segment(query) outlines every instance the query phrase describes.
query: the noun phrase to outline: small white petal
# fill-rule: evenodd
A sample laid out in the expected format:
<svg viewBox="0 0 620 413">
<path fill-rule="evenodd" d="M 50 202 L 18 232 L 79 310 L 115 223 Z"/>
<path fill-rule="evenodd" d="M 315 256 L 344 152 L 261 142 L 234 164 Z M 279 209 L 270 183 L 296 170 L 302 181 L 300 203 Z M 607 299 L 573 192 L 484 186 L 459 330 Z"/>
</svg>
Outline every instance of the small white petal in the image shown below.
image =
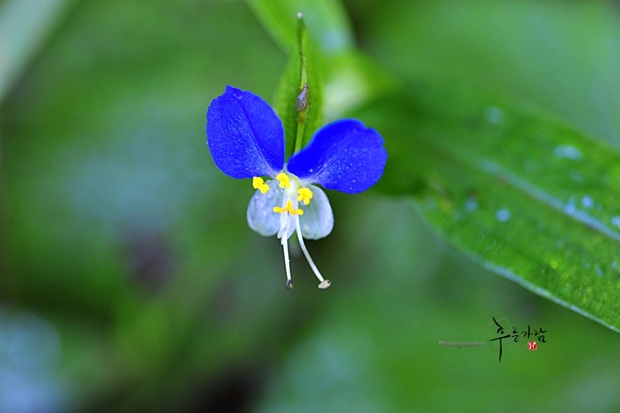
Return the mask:
<svg viewBox="0 0 620 413">
<path fill-rule="evenodd" d="M 247 220 L 250 228 L 264 236 L 272 236 L 278 233 L 280 225 L 281 214 L 274 212 L 273 208 L 277 206 L 281 207 L 284 194 L 277 181 L 271 180 L 266 182 L 270 188 L 264 195 L 257 189 L 250 201 L 247 211 Z"/>
<path fill-rule="evenodd" d="M 296 222 L 297 216 L 294 216 L 288 213 L 280 214 L 279 229 L 277 236 L 279 238 L 281 238 L 283 244 L 295 231 L 296 227 Z M 293 207 L 296 208 L 296 206 Z"/>
<path fill-rule="evenodd" d="M 334 222 L 333 214 L 331 206 L 327 197 L 323 190 L 316 186 L 310 185 L 309 187 L 312 192 L 313 197 L 308 205 L 299 207 L 303 208 L 304 214 L 300 216 L 300 225 L 303 238 L 316 240 L 325 237 L 330 234 L 333 228 Z"/>
</svg>

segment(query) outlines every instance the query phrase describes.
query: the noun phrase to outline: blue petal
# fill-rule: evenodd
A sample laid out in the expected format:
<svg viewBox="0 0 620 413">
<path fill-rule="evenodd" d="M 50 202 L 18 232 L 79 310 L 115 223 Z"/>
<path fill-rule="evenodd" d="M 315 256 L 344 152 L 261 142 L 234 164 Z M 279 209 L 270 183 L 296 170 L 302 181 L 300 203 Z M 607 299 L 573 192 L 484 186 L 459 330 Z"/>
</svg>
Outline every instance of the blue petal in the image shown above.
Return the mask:
<svg viewBox="0 0 620 413">
<path fill-rule="evenodd" d="M 387 153 L 383 145 L 383 139 L 374 129 L 368 128 L 360 121 L 349 119 L 331 123 L 318 130 L 307 147 L 291 157 L 287 169 L 303 181 L 321 184 L 324 188 L 338 190 L 349 194 L 363 192 L 376 183 L 382 175 L 387 158 Z"/>
<path fill-rule="evenodd" d="M 227 86 L 224 94 L 213 100 L 208 109 L 206 130 L 209 149 L 217 166 L 225 173 L 234 178 L 249 178 L 257 176 L 273 175 L 282 170 L 284 162 L 284 133 L 282 123 L 269 105 L 258 96 L 251 93 Z"/>
</svg>

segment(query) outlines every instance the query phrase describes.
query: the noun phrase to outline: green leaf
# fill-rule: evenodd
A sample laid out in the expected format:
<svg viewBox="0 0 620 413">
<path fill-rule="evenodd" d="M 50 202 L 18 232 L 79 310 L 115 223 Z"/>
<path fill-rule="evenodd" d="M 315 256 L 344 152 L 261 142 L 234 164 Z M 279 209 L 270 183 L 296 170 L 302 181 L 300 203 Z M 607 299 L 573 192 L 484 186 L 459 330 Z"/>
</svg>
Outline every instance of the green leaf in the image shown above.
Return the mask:
<svg viewBox="0 0 620 413">
<path fill-rule="evenodd" d="M 393 79 L 369 58 L 355 50 L 351 50 L 335 56 L 330 56 L 327 63 L 328 68 L 325 72 L 325 86 L 323 95 L 324 103 L 324 115 L 329 121 L 341 118 L 354 108 L 396 89 L 397 82 Z"/>
<path fill-rule="evenodd" d="M 346 15 L 340 3 L 333 0 L 313 0 L 309 1 L 291 0 L 266 1 L 262 0 L 247 0 L 258 18 L 286 52 L 293 50 L 291 58 L 279 87 L 276 102 L 276 110 L 283 120 L 287 136 L 295 136 L 294 131 L 291 97 L 298 95 L 304 84 L 296 85 L 297 67 L 304 63 L 308 79 L 310 101 L 314 100 L 314 104 L 309 106 L 305 129 L 303 133 L 302 146 L 306 144 L 323 119 L 334 120 L 353 108 L 393 88 L 395 82 L 372 61 L 361 54 L 354 48 L 352 31 Z M 307 30 L 296 27 L 294 18 L 298 12 L 302 13 Z M 292 153 L 290 141 L 287 146 L 287 155 Z M 298 56 L 300 48 L 304 56 L 303 63 Z"/>
<path fill-rule="evenodd" d="M 299 48 L 297 46 L 292 53 L 282 75 L 276 92 L 274 108 L 279 117 L 282 121 L 285 134 L 285 158 L 287 159 L 292 155 L 294 151 L 298 125 L 298 112 L 296 108 L 296 101 L 302 87 L 301 78 L 302 66 Z"/>
<path fill-rule="evenodd" d="M 286 140 L 286 158 L 290 157 L 293 153 L 297 152 L 307 144 L 315 131 L 320 125 L 322 121 L 322 86 L 318 54 L 309 42 L 303 16 L 299 15 L 297 19 L 298 23 L 297 38 L 297 43 L 283 74 L 277 91 L 275 109 L 283 123 Z"/>
<path fill-rule="evenodd" d="M 566 119 L 582 130 L 595 135 L 620 147 L 620 81 L 620 15 L 617 11 L 615 2 L 603 1 L 478 1 L 465 2 L 443 1 L 409 1 L 389 2 L 382 8 L 366 5 L 366 20 L 363 10 L 356 9 L 359 26 L 364 28 L 365 45 L 389 72 L 413 79 L 419 78 L 423 74 L 448 74 L 485 87 L 503 91 L 522 100 L 532 102 Z"/>
<path fill-rule="evenodd" d="M 451 241 L 452 245 L 470 255 L 490 269 L 545 297 L 591 318 L 616 331 L 620 330 L 620 202 L 620 154 L 614 149 L 588 137 L 571 127 L 503 98 L 445 83 L 414 84 L 394 96 L 375 102 L 356 114 L 383 134 L 390 157 L 379 188 L 389 193 L 414 195 L 420 212 Z"/>
<path fill-rule="evenodd" d="M 333 0 L 247 0 L 248 5 L 252 8 L 263 24 L 282 49 L 288 51 L 296 46 L 295 41 L 297 29 L 295 18 L 298 13 L 302 13 L 307 25 L 321 52 L 328 54 L 335 54 L 351 48 L 353 44 L 353 34 L 346 13 L 340 2 Z"/>
<path fill-rule="evenodd" d="M 0 103 L 10 90 L 12 86 L 37 50 L 44 45 L 45 41 L 61 18 L 74 0 L 6 0 L 0 4 Z"/>
</svg>

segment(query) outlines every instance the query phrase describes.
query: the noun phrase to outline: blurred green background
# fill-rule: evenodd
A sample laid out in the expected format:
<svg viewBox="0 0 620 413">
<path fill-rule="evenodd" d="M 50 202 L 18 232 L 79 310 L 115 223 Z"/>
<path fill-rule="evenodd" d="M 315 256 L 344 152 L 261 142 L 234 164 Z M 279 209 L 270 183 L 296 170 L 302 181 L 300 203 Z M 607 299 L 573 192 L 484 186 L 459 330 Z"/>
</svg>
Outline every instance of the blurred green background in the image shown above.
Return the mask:
<svg viewBox="0 0 620 413">
<path fill-rule="evenodd" d="M 336 220 L 334 232 L 324 240 L 307 244 L 315 260 L 334 286 L 321 292 L 302 255 L 293 252 L 294 291 L 286 291 L 281 247 L 275 238 L 263 238 L 249 230 L 244 213 L 253 192 L 248 182 L 230 179 L 215 167 L 205 143 L 205 113 L 210 101 L 230 84 L 271 99 L 287 59 L 244 2 L 235 0 L 131 1 L 4 0 L 0 5 L 0 399 L 0 413 L 91 412 L 298 412 L 507 411 L 611 412 L 620 409 L 618 334 L 486 271 L 446 245 L 416 211 L 413 201 L 372 192 L 353 196 L 329 193 Z M 445 75 L 514 95 L 620 148 L 620 9 L 615 1 L 391 1 L 349 0 L 344 2 L 361 50 L 398 80 Z M 506 320 L 519 330 L 545 328 L 547 342 L 529 352 L 523 337 L 517 344 L 504 341 L 502 361 L 491 343 L 493 317 Z M 437 341 L 485 341 L 483 348 L 440 347 Z"/>
</svg>

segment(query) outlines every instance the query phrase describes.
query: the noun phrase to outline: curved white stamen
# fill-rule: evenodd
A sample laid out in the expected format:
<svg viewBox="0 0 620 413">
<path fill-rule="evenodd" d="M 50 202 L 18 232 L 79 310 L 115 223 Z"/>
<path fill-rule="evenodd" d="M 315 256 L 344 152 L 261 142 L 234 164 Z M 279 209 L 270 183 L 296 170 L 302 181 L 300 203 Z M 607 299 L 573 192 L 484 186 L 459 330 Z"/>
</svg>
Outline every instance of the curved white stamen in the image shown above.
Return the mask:
<svg viewBox="0 0 620 413">
<path fill-rule="evenodd" d="M 291 280 L 290 262 L 287 239 L 284 236 L 281 240 L 281 243 L 283 247 L 285 264 L 286 274 L 287 279 L 286 284 L 287 289 L 292 289 L 293 287 L 292 278 Z"/>
<path fill-rule="evenodd" d="M 289 289 L 293 288 L 290 265 L 290 259 L 288 247 L 288 238 L 296 231 L 300 246 L 312 270 L 319 281 L 318 289 L 326 289 L 331 286 L 331 282 L 323 278 L 320 272 L 311 257 L 305 245 L 301 228 L 300 217 L 304 215 L 304 210 L 299 208 L 299 203 L 308 206 L 316 191 L 318 203 L 313 201 L 313 205 L 309 207 L 308 212 L 312 212 L 310 218 L 304 224 L 310 235 L 310 240 L 326 236 L 333 226 L 333 216 L 326 195 L 318 188 L 313 186 L 313 191 L 306 187 L 300 188 L 300 183 L 297 178 L 282 172 L 276 178 L 279 184 L 274 181 L 268 181 L 269 189 L 275 189 L 275 191 L 269 191 L 265 193 L 256 193 L 248 209 L 248 222 L 261 231 L 265 226 L 272 232 L 277 232 L 277 236 L 280 240 L 283 248 L 287 281 L 285 286 Z M 279 228 L 274 228 L 276 224 L 273 215 L 269 215 L 269 220 L 264 218 L 266 205 L 270 205 L 271 213 L 279 214 Z M 260 210 L 262 220 L 255 218 L 257 206 Z M 273 204 L 281 196 L 281 206 Z M 312 231 L 312 226 L 319 226 Z"/>
<path fill-rule="evenodd" d="M 304 243 L 300 225 L 299 218 L 295 216 L 297 236 L 302 250 L 312 270 L 317 278 L 320 282 L 318 288 L 322 289 L 326 289 L 330 287 L 331 283 L 330 281 L 323 278 L 320 272 L 315 264 L 312 259 Z"/>
</svg>

